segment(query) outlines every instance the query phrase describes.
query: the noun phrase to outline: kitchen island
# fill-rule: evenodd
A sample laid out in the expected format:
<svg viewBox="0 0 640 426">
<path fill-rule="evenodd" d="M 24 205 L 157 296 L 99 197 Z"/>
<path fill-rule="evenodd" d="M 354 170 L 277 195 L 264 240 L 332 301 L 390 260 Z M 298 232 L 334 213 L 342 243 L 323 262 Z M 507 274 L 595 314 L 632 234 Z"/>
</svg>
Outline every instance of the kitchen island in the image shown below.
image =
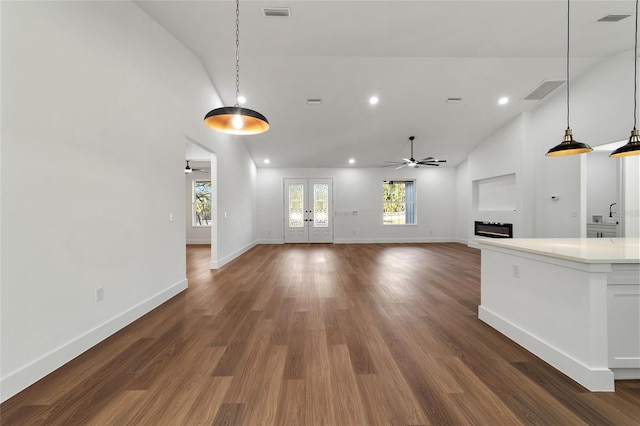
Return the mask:
<svg viewBox="0 0 640 426">
<path fill-rule="evenodd" d="M 479 308 L 479 318 L 536 355 L 591 391 L 615 391 L 614 379 L 640 379 L 640 240 L 636 238 L 487 239 L 478 240 L 481 250 L 481 304 Z"/>
</svg>

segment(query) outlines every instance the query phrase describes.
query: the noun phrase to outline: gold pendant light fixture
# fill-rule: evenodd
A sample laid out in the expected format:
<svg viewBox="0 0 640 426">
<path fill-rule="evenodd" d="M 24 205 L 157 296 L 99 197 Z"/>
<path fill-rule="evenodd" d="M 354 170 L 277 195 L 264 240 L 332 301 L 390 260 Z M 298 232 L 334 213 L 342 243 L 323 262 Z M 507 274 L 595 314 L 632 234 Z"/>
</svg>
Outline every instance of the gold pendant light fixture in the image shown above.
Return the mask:
<svg viewBox="0 0 640 426">
<path fill-rule="evenodd" d="M 236 100 L 236 104 L 232 107 L 222 107 L 214 109 L 207 113 L 204 119 L 204 123 L 209 127 L 215 130 L 229 134 L 240 135 L 248 135 L 259 134 L 265 132 L 269 129 L 269 123 L 265 116 L 258 112 L 247 108 L 241 107 L 238 99 L 240 94 L 239 89 L 239 0 L 236 0 Z"/>
<path fill-rule="evenodd" d="M 570 90 L 569 76 L 570 40 L 570 0 L 567 0 L 567 44 L 566 67 L 566 73 L 567 111 L 567 127 L 563 141 L 549 150 L 546 154 L 546 156 L 564 156 L 580 154 L 589 152 L 593 150 L 589 145 L 577 141 L 573 139 L 573 135 L 569 123 L 569 108 L 570 104 L 569 100 Z"/>
<path fill-rule="evenodd" d="M 636 129 L 637 115 L 637 73 L 638 41 L 638 0 L 636 0 L 635 19 L 635 37 L 634 60 L 634 125 L 628 143 L 612 152 L 609 156 L 614 158 L 637 155 L 640 155 L 640 132 Z"/>
</svg>

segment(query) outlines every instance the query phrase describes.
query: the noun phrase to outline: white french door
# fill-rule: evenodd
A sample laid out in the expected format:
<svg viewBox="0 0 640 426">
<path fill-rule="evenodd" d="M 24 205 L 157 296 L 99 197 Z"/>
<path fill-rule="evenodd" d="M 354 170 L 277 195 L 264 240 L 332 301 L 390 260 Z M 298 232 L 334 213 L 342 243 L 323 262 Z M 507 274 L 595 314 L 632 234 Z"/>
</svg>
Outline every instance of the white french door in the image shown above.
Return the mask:
<svg viewBox="0 0 640 426">
<path fill-rule="evenodd" d="M 333 232 L 332 179 L 327 178 L 323 179 L 284 179 L 284 193 L 285 243 L 320 243 L 333 242 Z"/>
</svg>

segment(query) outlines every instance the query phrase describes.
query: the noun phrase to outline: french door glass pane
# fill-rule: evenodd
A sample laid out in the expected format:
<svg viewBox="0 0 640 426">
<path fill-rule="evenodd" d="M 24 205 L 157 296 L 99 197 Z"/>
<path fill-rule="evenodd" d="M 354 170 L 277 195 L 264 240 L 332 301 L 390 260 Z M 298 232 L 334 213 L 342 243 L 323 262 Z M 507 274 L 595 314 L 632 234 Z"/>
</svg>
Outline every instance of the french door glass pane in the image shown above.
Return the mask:
<svg viewBox="0 0 640 426">
<path fill-rule="evenodd" d="M 289 184 L 289 227 L 304 227 L 304 193 L 303 184 Z"/>
<path fill-rule="evenodd" d="M 329 188 L 328 184 L 322 183 L 315 183 L 314 186 L 314 192 L 313 190 L 314 198 L 313 202 L 314 212 L 314 227 L 328 227 L 328 213 L 329 215 L 328 206 L 328 198 Z"/>
</svg>

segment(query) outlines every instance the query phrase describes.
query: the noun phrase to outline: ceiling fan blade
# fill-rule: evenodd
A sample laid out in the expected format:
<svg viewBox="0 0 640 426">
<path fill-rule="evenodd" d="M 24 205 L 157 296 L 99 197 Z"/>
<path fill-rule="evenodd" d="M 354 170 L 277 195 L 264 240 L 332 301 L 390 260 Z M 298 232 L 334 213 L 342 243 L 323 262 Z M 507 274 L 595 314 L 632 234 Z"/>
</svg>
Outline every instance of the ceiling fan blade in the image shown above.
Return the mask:
<svg viewBox="0 0 640 426">
<path fill-rule="evenodd" d="M 403 158 L 402 160 L 406 163 L 411 163 L 415 160 L 412 159 L 409 159 Z"/>
<path fill-rule="evenodd" d="M 445 160 L 438 160 L 432 159 L 434 160 L 430 160 L 422 161 L 422 160 L 417 163 L 421 164 L 433 164 L 444 163 L 447 161 Z"/>
<path fill-rule="evenodd" d="M 403 164 L 398 167 L 396 167 L 396 170 L 406 167 L 408 165 L 405 163 Z"/>
<path fill-rule="evenodd" d="M 418 161 L 421 162 L 427 161 L 434 160 L 435 160 L 434 157 L 428 157 L 424 158 Z"/>
</svg>

